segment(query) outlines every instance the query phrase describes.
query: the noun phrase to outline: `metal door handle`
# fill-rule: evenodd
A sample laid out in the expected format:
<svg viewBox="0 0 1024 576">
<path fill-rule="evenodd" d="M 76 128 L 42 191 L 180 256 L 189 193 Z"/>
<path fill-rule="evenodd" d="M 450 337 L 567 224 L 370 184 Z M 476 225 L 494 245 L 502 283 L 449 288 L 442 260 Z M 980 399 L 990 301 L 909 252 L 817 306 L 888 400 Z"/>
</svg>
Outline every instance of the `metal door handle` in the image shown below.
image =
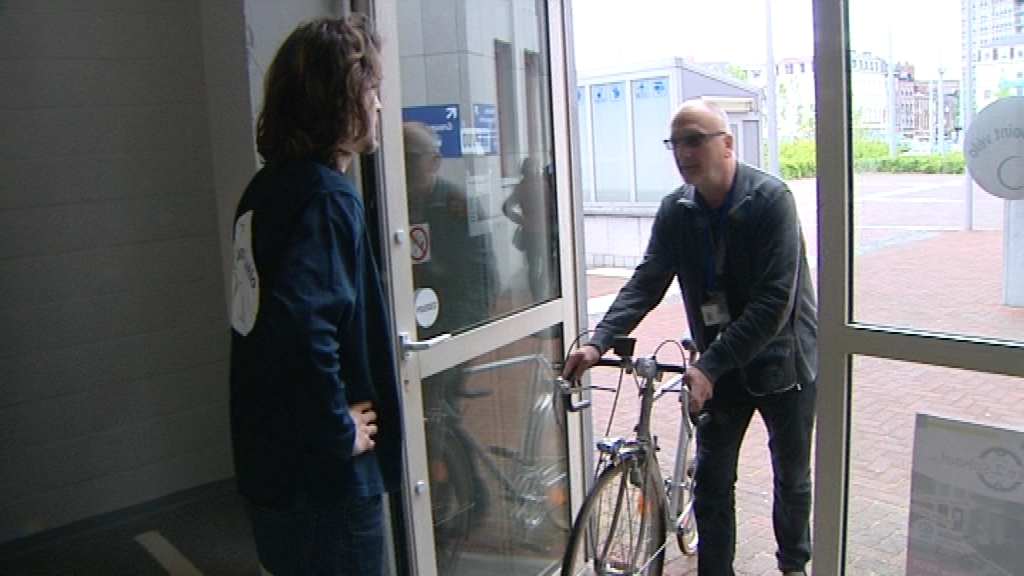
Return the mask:
<svg viewBox="0 0 1024 576">
<path fill-rule="evenodd" d="M 450 333 L 445 333 L 424 341 L 419 341 L 413 340 L 411 335 L 407 332 L 399 332 L 400 346 L 402 350 L 403 358 L 408 358 L 410 352 L 427 350 L 453 337 Z"/>
</svg>

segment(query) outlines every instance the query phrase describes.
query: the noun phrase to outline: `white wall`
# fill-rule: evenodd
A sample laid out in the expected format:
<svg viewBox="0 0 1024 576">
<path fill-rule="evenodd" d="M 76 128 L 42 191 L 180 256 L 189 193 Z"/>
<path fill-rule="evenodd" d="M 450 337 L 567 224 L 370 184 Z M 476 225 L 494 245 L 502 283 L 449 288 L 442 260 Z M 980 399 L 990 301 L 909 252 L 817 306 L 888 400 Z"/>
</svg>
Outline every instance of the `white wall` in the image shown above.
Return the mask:
<svg viewBox="0 0 1024 576">
<path fill-rule="evenodd" d="M 227 411 L 228 342 L 224 283 L 233 206 L 256 167 L 252 118 L 269 55 L 300 18 L 324 13 L 336 3 L 323 0 L 281 3 L 264 0 L 161 0 L 50 2 L 0 1 L 0 70 L 5 86 L 0 97 L 0 347 L 0 542 L 9 541 L 225 478 L 232 474 Z"/>
<path fill-rule="evenodd" d="M 149 0 L 115 4 L 96 0 L 59 5 L 8 1 L 0 6 L 0 69 L 5 85 L 0 101 L 0 313 L 0 539 L 6 541 L 230 475 L 226 405 L 227 341 L 205 96 L 199 3 Z"/>
</svg>

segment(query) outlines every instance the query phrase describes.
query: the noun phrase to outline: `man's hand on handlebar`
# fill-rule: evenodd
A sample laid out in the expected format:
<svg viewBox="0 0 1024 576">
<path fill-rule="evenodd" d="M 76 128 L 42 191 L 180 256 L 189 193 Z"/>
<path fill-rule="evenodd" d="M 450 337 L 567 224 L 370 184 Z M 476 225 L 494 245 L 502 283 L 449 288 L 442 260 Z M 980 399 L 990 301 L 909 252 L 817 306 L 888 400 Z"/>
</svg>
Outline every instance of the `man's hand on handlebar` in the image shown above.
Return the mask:
<svg viewBox="0 0 1024 576">
<path fill-rule="evenodd" d="M 601 356 L 599 349 L 595 345 L 587 344 L 580 348 L 571 352 L 567 358 L 562 373 L 563 380 L 572 381 L 576 381 L 580 380 L 585 372 L 597 363 Z"/>
<path fill-rule="evenodd" d="M 691 393 L 690 400 L 690 411 L 695 413 L 701 411 L 705 402 L 713 396 L 713 384 L 703 372 L 695 366 L 692 365 L 687 367 L 686 376 L 686 381 L 690 388 Z"/>
</svg>

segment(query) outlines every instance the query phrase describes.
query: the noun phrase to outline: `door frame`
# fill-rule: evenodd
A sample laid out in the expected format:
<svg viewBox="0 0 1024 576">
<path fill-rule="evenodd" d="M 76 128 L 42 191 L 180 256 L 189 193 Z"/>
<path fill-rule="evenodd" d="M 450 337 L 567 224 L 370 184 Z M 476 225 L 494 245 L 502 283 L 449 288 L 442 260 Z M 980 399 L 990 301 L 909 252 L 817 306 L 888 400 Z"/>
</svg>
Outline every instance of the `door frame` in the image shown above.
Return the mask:
<svg viewBox="0 0 1024 576">
<path fill-rule="evenodd" d="M 421 379 L 559 323 L 565 335 L 576 334 L 586 323 L 586 315 L 578 294 L 584 277 L 582 243 L 573 230 L 582 232 L 582 203 L 577 197 L 579 174 L 571 155 L 579 156 L 571 144 L 576 128 L 575 109 L 569 106 L 570 66 L 568 5 L 561 0 L 549 0 L 547 4 L 549 68 L 551 76 L 552 136 L 556 183 L 559 187 L 557 202 L 561 256 L 561 297 L 518 311 L 459 334 L 428 349 L 416 351 L 397 350 L 405 435 L 405 473 L 402 501 L 404 509 L 409 566 L 412 574 L 434 574 L 436 563 L 433 539 Z M 408 246 L 409 221 L 406 197 L 402 123 L 401 59 L 398 46 L 400 9 L 397 0 L 373 1 L 375 27 L 383 42 L 381 54 L 385 75 L 381 86 L 380 147 L 378 154 L 380 177 L 382 257 L 392 301 L 395 333 L 416 334 L 411 255 Z M 583 448 L 584 431 L 582 415 L 567 418 L 567 431 L 571 504 L 574 511 L 582 499 L 585 456 Z"/>
<path fill-rule="evenodd" d="M 846 571 L 846 522 L 849 512 L 852 361 L 859 355 L 1024 378 L 1024 343 L 859 323 L 853 318 L 853 226 L 853 200 L 848 11 L 849 0 L 813 0 L 815 51 L 818 231 L 819 355 L 819 382 L 817 400 L 816 446 L 814 470 L 814 573 L 845 575 Z"/>
</svg>

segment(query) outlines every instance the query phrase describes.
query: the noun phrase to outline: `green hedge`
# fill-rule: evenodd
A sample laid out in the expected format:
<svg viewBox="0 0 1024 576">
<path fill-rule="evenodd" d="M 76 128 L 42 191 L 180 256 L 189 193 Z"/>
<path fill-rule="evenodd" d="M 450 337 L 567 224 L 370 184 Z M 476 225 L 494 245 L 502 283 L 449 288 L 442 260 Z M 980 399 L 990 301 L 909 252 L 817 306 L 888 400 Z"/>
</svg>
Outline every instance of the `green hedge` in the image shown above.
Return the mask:
<svg viewBox="0 0 1024 576">
<path fill-rule="evenodd" d="M 854 171 L 859 173 L 870 172 L 897 173 L 962 174 L 965 168 L 963 154 L 959 151 L 949 152 L 945 154 L 910 155 L 903 152 L 894 157 L 888 156 L 888 144 L 875 141 L 855 141 L 853 151 Z M 810 178 L 816 176 L 815 142 L 810 140 L 782 142 L 779 149 L 779 164 L 782 177 L 787 179 Z"/>
</svg>

